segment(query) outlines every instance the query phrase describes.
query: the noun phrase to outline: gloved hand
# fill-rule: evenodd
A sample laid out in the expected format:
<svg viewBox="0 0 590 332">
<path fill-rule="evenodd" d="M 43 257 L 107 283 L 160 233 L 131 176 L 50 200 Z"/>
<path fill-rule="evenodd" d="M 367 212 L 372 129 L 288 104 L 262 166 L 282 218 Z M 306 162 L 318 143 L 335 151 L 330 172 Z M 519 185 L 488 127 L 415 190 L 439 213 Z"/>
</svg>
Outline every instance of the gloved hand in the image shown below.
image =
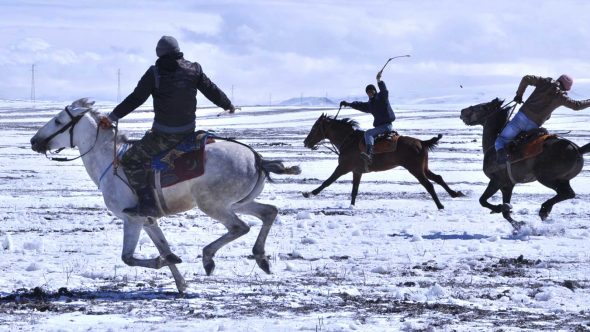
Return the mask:
<svg viewBox="0 0 590 332">
<path fill-rule="evenodd" d="M 341 101 L 340 103 L 340 107 L 345 107 L 350 106 L 350 103 L 349 103 L 345 101 Z"/>
<path fill-rule="evenodd" d="M 515 102 L 518 104 L 522 104 L 523 103 L 522 96 L 520 96 L 516 95 L 513 100 Z"/>
<path fill-rule="evenodd" d="M 378 82 L 381 81 L 382 71 L 379 71 L 376 76 L 376 79 Z"/>
<path fill-rule="evenodd" d="M 105 129 L 109 129 L 113 127 L 113 125 L 110 119 L 106 116 L 102 115 L 99 119 L 99 123 L 98 124 L 100 128 Z"/>
</svg>

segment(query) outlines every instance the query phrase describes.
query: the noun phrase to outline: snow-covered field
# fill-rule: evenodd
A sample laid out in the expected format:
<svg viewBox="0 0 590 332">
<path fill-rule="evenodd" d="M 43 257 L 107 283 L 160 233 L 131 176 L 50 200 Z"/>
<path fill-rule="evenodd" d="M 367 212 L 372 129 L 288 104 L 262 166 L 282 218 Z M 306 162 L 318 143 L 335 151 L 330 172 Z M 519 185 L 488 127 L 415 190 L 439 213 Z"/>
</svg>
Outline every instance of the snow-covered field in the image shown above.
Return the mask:
<svg viewBox="0 0 590 332">
<path fill-rule="evenodd" d="M 446 209 L 439 211 L 422 186 L 404 169 L 364 175 L 355 207 L 349 207 L 352 175 L 345 176 L 314 198 L 305 199 L 300 192 L 315 189 L 336 167 L 336 156 L 323 148 L 315 152 L 303 148 L 303 140 L 322 111 L 334 116 L 336 109 L 281 107 L 245 107 L 234 116 L 216 117 L 217 109 L 198 110 L 198 126 L 249 143 L 266 158 L 282 158 L 288 165 L 299 164 L 304 172 L 297 176 L 274 176 L 276 183 L 268 183 L 259 200 L 278 206 L 280 214 L 268 237 L 266 252 L 271 258 L 272 275 L 265 275 L 249 257 L 261 223 L 256 218 L 244 217 L 253 228 L 250 233 L 218 251 L 215 274 L 207 278 L 201 264 L 201 249 L 226 231 L 197 209 L 159 220 L 175 253 L 185 261 L 178 266 L 190 285 L 184 297 L 178 296 L 170 271 L 128 267 L 121 260 L 122 222 L 105 210 L 100 194 L 79 160 L 68 163 L 53 162 L 30 150 L 29 140 L 37 129 L 66 104 L 37 104 L 34 109 L 21 103 L 2 102 L 0 108 L 0 330 L 82 330 L 301 331 L 449 331 L 590 330 L 590 169 L 588 165 L 572 182 L 577 198 L 557 204 L 545 223 L 536 216 L 541 203 L 553 196 L 553 192 L 537 183 L 518 185 L 513 195 L 514 217 L 530 224 L 529 230 L 513 237 L 511 226 L 498 214 L 490 214 L 477 202 L 488 181 L 481 170 L 481 127 L 466 127 L 459 119 L 460 104 L 398 108 L 394 128 L 403 135 L 427 139 L 440 133 L 444 135 L 438 148 L 430 154 L 430 169 L 441 175 L 454 190 L 461 190 L 468 196 L 452 200 L 439 186 L 434 186 Z M 590 113 L 559 109 L 546 126 L 581 145 L 590 142 Z M 151 125 L 151 112 L 135 112 L 123 120 L 119 128 L 136 138 Z M 135 255 L 144 258 L 158 254 L 148 237 L 143 234 Z M 339 116 L 353 117 L 368 129 L 371 117 L 346 109 Z"/>
</svg>

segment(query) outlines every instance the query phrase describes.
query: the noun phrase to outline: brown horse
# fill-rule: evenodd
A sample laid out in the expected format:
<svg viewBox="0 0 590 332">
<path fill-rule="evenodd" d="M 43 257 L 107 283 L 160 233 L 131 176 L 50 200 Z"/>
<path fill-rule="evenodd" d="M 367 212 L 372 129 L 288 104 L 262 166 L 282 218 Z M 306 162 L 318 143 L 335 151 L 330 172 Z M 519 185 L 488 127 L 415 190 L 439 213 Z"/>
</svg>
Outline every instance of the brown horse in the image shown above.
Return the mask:
<svg viewBox="0 0 590 332">
<path fill-rule="evenodd" d="M 339 156 L 338 165 L 330 177 L 310 193 L 304 191 L 303 196 L 310 198 L 311 194 L 316 195 L 322 190 L 330 185 L 343 175 L 353 171 L 353 183 L 351 205 L 354 205 L 362 175 L 365 171 L 359 145 L 364 139 L 364 131 L 358 130 L 358 123 L 350 119 L 336 119 L 322 114 L 316 121 L 304 142 L 304 146 L 311 149 L 317 149 L 317 145 L 324 139 L 328 139 L 335 149 Z M 463 196 L 461 192 L 452 191 L 441 177 L 428 169 L 428 151 L 435 147 L 442 135 L 426 141 L 422 141 L 408 136 L 400 136 L 395 150 L 391 152 L 379 153 L 374 155 L 368 171 L 384 171 L 399 166 L 406 168 L 426 189 L 433 199 L 439 209 L 444 209 L 429 179 L 442 186 L 453 198 Z"/>
<path fill-rule="evenodd" d="M 483 125 L 483 138 L 482 142 L 484 154 L 483 170 L 490 182 L 479 200 L 481 205 L 489 209 L 494 213 L 502 213 L 504 218 L 517 230 L 525 223 L 515 221 L 511 216 L 511 207 L 510 203 L 513 189 L 516 183 L 523 183 L 536 181 L 556 191 L 557 195 L 542 204 L 539 213 L 540 219 L 545 220 L 551 211 L 554 204 L 575 197 L 575 194 L 569 183 L 581 170 L 584 163 L 583 154 L 590 152 L 590 144 L 586 144 L 581 148 L 569 140 L 557 137 L 545 140 L 543 144 L 543 152 L 531 158 L 517 161 L 511 164 L 510 168 L 498 166 L 496 162 L 496 152 L 494 148 L 495 140 L 507 121 L 511 106 L 502 107 L 503 101 L 497 98 L 490 102 L 471 106 L 462 110 L 460 117 L 466 125 Z M 500 189 L 502 193 L 503 205 L 491 205 L 487 200 L 495 194 Z"/>
</svg>

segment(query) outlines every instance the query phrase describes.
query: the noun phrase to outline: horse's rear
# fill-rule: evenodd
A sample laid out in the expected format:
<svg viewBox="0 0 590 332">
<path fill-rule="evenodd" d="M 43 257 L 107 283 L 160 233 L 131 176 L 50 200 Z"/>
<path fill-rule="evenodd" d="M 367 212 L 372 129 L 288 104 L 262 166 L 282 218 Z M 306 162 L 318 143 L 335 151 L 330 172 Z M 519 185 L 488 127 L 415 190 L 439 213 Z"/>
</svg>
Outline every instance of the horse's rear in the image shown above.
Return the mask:
<svg viewBox="0 0 590 332">
<path fill-rule="evenodd" d="M 227 228 L 228 232 L 215 241 L 203 248 L 203 262 L 207 275 L 211 274 L 214 268 L 213 256 L 224 245 L 247 233 L 250 227 L 238 217 L 236 213 L 252 215 L 262 220 L 263 225 L 253 249 L 253 253 L 257 263 L 265 272 L 270 273 L 269 264 L 264 253 L 265 241 L 278 212 L 275 206 L 254 201 L 263 189 L 268 173 L 289 174 L 300 174 L 299 167 L 284 168 L 282 162 L 262 159 L 257 153 L 247 146 L 238 143 L 227 141 L 219 141 L 205 146 L 205 165 L 203 175 L 167 188 L 162 191 L 164 203 L 170 213 L 176 213 L 188 210 L 196 206 L 206 214 L 221 223 Z"/>
</svg>

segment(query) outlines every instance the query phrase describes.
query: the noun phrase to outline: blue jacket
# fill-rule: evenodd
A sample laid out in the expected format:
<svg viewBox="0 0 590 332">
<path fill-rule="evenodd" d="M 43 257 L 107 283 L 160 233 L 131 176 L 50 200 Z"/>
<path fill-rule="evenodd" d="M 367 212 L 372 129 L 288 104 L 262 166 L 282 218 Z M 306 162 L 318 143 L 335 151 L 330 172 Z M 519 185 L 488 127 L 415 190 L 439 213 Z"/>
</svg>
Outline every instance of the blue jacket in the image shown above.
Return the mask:
<svg viewBox="0 0 590 332">
<path fill-rule="evenodd" d="M 350 107 L 363 112 L 372 114 L 374 118 L 373 126 L 376 127 L 386 124 L 391 124 L 395 119 L 395 115 L 393 111 L 389 102 L 388 95 L 388 91 L 384 82 L 379 80 L 378 85 L 380 91 L 372 98 L 367 102 L 358 102 L 358 101 L 350 103 Z"/>
</svg>

